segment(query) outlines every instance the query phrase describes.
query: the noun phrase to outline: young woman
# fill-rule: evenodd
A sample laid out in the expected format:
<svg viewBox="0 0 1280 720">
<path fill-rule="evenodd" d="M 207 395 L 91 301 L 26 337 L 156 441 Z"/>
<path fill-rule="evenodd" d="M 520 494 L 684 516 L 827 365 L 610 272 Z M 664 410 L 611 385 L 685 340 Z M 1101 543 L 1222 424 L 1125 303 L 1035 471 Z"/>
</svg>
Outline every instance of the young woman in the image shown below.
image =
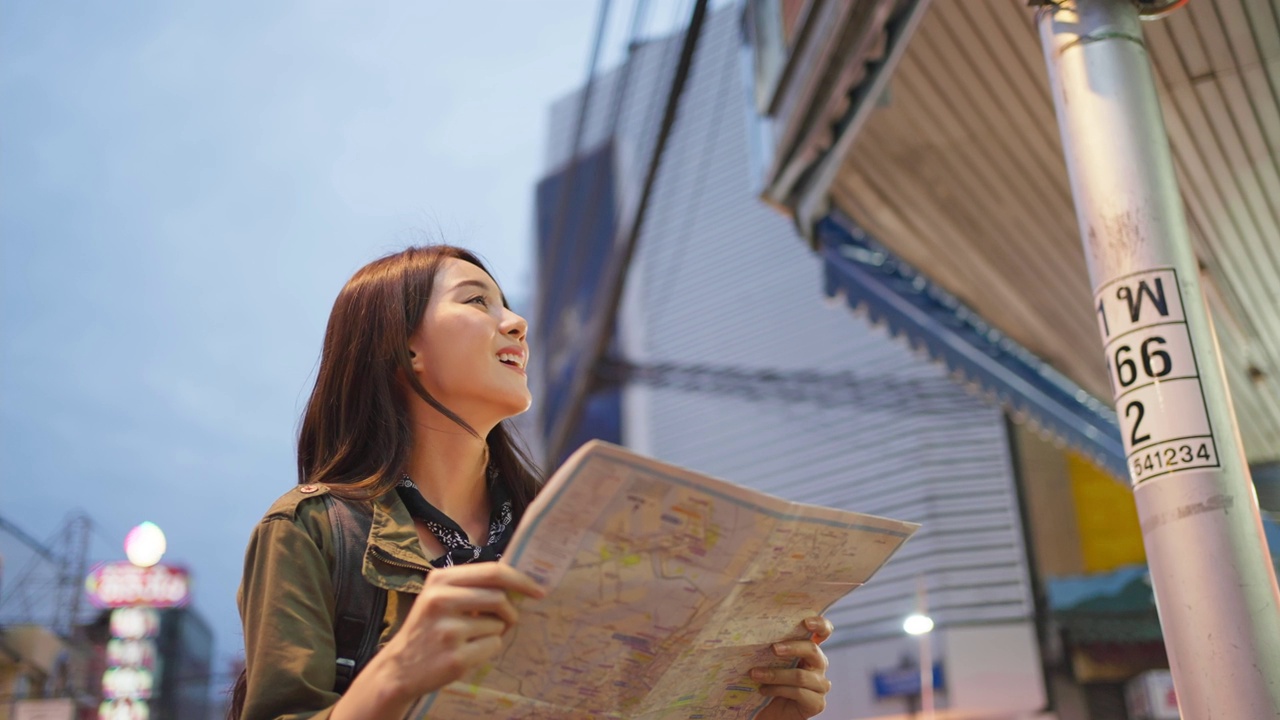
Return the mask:
<svg viewBox="0 0 1280 720">
<path fill-rule="evenodd" d="M 256 528 L 249 544 L 238 601 L 244 628 L 246 671 L 236 689 L 232 712 L 245 720 L 275 718 L 400 719 L 417 698 L 462 677 L 500 651 L 503 635 L 519 620 L 514 596 L 543 597 L 544 591 L 526 575 L 496 561 L 540 484 L 525 456 L 514 444 L 504 422 L 529 408 L 527 322 L 509 309 L 496 283 L 474 254 L 449 246 L 414 247 L 376 261 L 359 270 L 340 292 L 329 318 L 317 380 L 304 414 L 298 445 L 299 485 L 275 503 Z M 360 503 L 371 511 L 372 521 L 359 578 L 387 591 L 377 652 L 342 693 L 336 692 L 335 591 L 331 575 L 336 559 L 325 494 Z M 796 668 L 752 671 L 764 694 L 776 697 L 758 718 L 806 718 L 822 711 L 830 684 L 825 675 L 827 660 L 817 645 L 832 633 L 824 617 L 806 619 L 813 639 L 776 644 L 777 655 L 800 660 Z"/>
</svg>

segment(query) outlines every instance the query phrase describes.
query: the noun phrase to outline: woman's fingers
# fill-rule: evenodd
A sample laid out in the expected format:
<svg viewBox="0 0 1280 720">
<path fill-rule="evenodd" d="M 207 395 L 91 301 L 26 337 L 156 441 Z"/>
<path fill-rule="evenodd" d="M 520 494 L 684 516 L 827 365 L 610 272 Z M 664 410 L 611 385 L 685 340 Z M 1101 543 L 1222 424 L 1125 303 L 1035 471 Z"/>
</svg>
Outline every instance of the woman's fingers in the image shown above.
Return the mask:
<svg viewBox="0 0 1280 720">
<path fill-rule="evenodd" d="M 496 617 L 486 615 L 466 619 L 466 627 L 465 638 L 469 643 L 483 638 L 496 637 L 500 639 L 509 626 L 506 622 Z"/>
<path fill-rule="evenodd" d="M 514 593 L 540 598 L 546 592 L 527 575 L 511 567 L 497 563 L 481 563 L 438 569 L 428 573 L 426 585 L 415 604 L 423 606 L 420 612 L 428 616 L 439 618 L 455 615 L 490 615 L 499 618 L 509 627 L 517 621 L 518 614 L 513 601 Z"/>
<path fill-rule="evenodd" d="M 762 685 L 759 691 L 762 695 L 794 701 L 794 709 L 800 717 L 809 718 L 821 713 L 825 708 L 825 693 L 817 692 L 812 690 L 791 685 Z M 793 712 L 786 715 L 791 716 Z"/>
<path fill-rule="evenodd" d="M 811 638 L 815 644 L 820 644 L 824 641 L 830 638 L 834 631 L 832 623 L 823 616 L 812 616 L 804 620 L 803 623 L 812 634 Z"/>
<path fill-rule="evenodd" d="M 488 635 L 463 644 L 446 653 L 439 655 L 438 659 L 442 661 L 442 676 L 438 679 L 437 688 L 460 679 L 473 669 L 495 657 L 502 648 L 502 638 L 497 635 Z"/>
<path fill-rule="evenodd" d="M 513 625 L 518 620 L 518 613 L 510 598 L 504 591 L 491 588 L 439 585 L 420 595 L 415 603 L 415 608 L 421 605 L 421 613 L 429 617 L 440 619 L 456 616 L 473 616 L 489 615 L 497 618 L 507 625 Z"/>
<path fill-rule="evenodd" d="M 547 592 L 529 576 L 510 566 L 499 563 L 486 562 L 455 566 L 433 570 L 427 576 L 427 583 L 432 585 L 444 584 L 468 587 L 480 587 L 497 589 L 539 598 L 544 597 Z"/>
<path fill-rule="evenodd" d="M 771 649 L 776 657 L 796 661 L 795 666 L 778 668 L 762 667 L 753 669 L 749 675 L 760 684 L 759 693 L 774 698 L 758 717 L 773 720 L 796 718 L 809 718 L 822 712 L 826 706 L 825 698 L 832 685 L 825 675 L 829 662 L 818 645 L 833 634 L 832 624 L 821 615 L 804 618 L 802 625 L 810 634 L 808 638 L 774 643 Z"/>
<path fill-rule="evenodd" d="M 500 636 L 490 635 L 475 640 L 460 648 L 459 653 L 465 664 L 472 667 L 492 659 L 500 652 L 503 644 Z"/>
<path fill-rule="evenodd" d="M 811 640 L 795 640 L 776 643 L 772 646 L 774 654 L 782 658 L 795 658 L 799 660 L 800 667 L 816 670 L 823 672 L 828 668 L 828 659 L 816 643 Z"/>
<path fill-rule="evenodd" d="M 502 647 L 504 633 L 519 620 L 515 600 L 517 594 L 541 598 L 546 594 L 531 578 L 513 568 L 496 563 L 483 563 L 432 570 L 403 627 L 379 656 L 392 668 L 391 675 L 403 678 L 414 694 L 432 691 L 459 678 L 495 656 Z"/>
<path fill-rule="evenodd" d="M 512 568 L 495 562 L 436 569 L 428 574 L 427 583 L 415 602 L 413 614 L 420 619 L 413 623 L 429 633 L 444 634 L 443 640 L 450 642 L 465 641 L 472 638 L 502 633 L 518 621 L 518 613 L 512 595 L 518 593 L 540 597 L 546 594 L 530 577 Z M 454 619 L 485 622 L 460 625 L 449 621 Z"/>
<path fill-rule="evenodd" d="M 831 687 L 830 681 L 821 673 L 806 669 L 798 668 L 756 668 L 751 671 L 752 678 L 763 685 L 788 686 L 823 694 L 829 691 Z"/>
</svg>

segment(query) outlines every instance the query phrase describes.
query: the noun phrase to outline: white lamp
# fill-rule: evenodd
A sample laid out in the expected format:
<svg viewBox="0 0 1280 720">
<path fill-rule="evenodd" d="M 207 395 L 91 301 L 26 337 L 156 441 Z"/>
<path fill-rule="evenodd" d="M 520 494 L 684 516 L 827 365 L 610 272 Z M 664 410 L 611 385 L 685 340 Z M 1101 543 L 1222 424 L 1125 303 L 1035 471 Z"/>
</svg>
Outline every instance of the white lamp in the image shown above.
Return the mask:
<svg viewBox="0 0 1280 720">
<path fill-rule="evenodd" d="M 161 559 L 167 548 L 165 535 L 158 526 L 150 522 L 143 522 L 130 530 L 125 539 L 125 550 L 128 560 L 136 566 L 145 568 L 156 565 Z"/>
<path fill-rule="evenodd" d="M 934 622 L 929 616 L 919 613 L 915 613 L 904 619 L 903 628 L 907 634 L 915 636 L 930 633 L 934 626 Z"/>
</svg>

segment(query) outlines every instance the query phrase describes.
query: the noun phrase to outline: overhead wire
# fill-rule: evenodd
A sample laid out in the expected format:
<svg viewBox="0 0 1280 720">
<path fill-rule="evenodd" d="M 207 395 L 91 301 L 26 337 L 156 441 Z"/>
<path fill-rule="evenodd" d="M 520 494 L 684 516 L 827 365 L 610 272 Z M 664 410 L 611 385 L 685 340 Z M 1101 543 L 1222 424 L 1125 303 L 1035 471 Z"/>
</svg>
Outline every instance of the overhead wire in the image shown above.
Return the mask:
<svg viewBox="0 0 1280 720">
<path fill-rule="evenodd" d="M 670 88 L 659 128 L 630 225 L 609 253 L 607 270 L 603 280 L 604 302 L 597 302 L 579 350 L 583 352 L 582 362 L 574 370 L 568 390 L 567 405 L 555 419 L 548 443 L 549 459 L 554 460 L 562 455 L 581 418 L 586 399 L 594 379 L 594 365 L 612 339 L 617 309 L 625 284 L 627 269 L 630 265 L 643 224 L 646 207 L 651 196 L 664 151 L 667 145 L 701 34 L 708 0 L 696 0 L 681 48 L 680 57 Z"/>
<path fill-rule="evenodd" d="M 539 255 L 556 257 L 560 254 L 558 246 L 564 241 L 563 224 L 568 215 L 567 207 L 576 169 L 576 164 L 588 112 L 611 5 L 611 0 L 602 0 L 597 20 L 595 34 L 588 62 L 587 73 L 582 92 L 565 171 L 566 175 L 557 200 L 557 209 L 552 218 L 553 223 L 548 241 L 552 247 Z M 549 262 L 539 266 L 538 280 L 541 297 L 537 300 L 535 317 L 540 321 L 545 321 L 551 288 L 550 280 L 554 265 Z"/>
<path fill-rule="evenodd" d="M 579 155 L 583 138 L 590 123 L 589 111 L 584 102 L 575 134 L 574 151 L 558 194 L 556 225 L 558 234 L 552 239 L 559 244 L 568 243 L 572 237 L 575 245 L 566 252 L 549 253 L 543 259 L 550 268 L 565 259 L 569 261 L 567 272 L 557 273 L 560 281 L 554 288 L 548 279 L 545 289 L 548 307 L 568 308 L 570 300 L 563 295 L 579 292 L 584 279 L 586 261 L 595 254 L 595 248 L 588 246 L 594 238 L 589 235 L 604 209 L 602 196 L 606 187 L 618 184 L 602 182 L 601 178 L 590 176 L 585 179 L 591 182 L 583 213 L 575 213 L 574 232 L 568 232 L 565 226 L 572 204 L 568 200 L 576 193 L 581 167 Z M 619 124 L 635 64 L 628 58 L 615 82 L 609 105 L 608 130 L 604 136 L 612 141 L 617 135 Z M 645 0 L 637 0 L 629 27 L 627 45 L 630 51 L 641 30 L 649 3 Z M 551 304 L 552 292 L 560 302 Z M 616 207 L 616 198 L 609 198 Z M 615 177 L 619 170 L 613 168 Z"/>
<path fill-rule="evenodd" d="M 861 411 L 898 409 L 905 412 L 934 415 L 949 414 L 970 414 L 975 409 L 972 398 L 947 378 L 905 379 L 899 376 L 860 376 L 851 371 L 825 372 L 809 369 L 752 368 L 704 364 L 676 363 L 634 363 L 620 358 L 606 358 L 598 365 L 601 381 L 612 383 L 630 383 L 751 399 L 850 407 Z"/>
</svg>

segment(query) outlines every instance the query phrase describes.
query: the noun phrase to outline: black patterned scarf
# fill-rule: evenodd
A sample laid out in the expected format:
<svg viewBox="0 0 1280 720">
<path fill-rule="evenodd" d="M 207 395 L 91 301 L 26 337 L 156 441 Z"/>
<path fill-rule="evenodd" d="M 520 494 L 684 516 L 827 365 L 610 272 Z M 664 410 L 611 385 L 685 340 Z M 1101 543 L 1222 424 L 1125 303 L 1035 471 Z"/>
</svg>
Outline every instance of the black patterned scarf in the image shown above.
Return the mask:
<svg viewBox="0 0 1280 720">
<path fill-rule="evenodd" d="M 488 488 L 491 505 L 489 533 L 486 543 L 482 546 L 475 546 L 469 542 L 466 532 L 454 521 L 427 501 L 414 483 L 407 475 L 403 476 L 396 488 L 398 494 L 413 518 L 423 524 L 448 552 L 430 562 L 431 566 L 438 568 L 470 563 L 496 560 L 501 557 L 510 539 L 513 516 L 512 511 L 513 505 L 501 483 L 491 473 Z"/>
</svg>

